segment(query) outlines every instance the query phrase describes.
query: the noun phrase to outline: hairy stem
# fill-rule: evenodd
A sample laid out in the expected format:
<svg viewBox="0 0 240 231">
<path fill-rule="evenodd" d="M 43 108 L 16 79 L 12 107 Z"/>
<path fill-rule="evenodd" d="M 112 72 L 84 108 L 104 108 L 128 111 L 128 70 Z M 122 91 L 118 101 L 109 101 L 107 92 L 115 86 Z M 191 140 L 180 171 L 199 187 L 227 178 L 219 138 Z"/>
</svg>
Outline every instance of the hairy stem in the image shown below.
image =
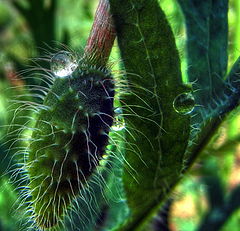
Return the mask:
<svg viewBox="0 0 240 231">
<path fill-rule="evenodd" d="M 110 14 L 109 1 L 107 0 L 100 0 L 96 11 L 94 21 L 85 49 L 85 54 L 86 56 L 90 56 L 93 61 L 97 65 L 105 66 L 109 58 L 111 51 L 116 35 L 114 24 L 112 19 L 112 15 Z"/>
</svg>

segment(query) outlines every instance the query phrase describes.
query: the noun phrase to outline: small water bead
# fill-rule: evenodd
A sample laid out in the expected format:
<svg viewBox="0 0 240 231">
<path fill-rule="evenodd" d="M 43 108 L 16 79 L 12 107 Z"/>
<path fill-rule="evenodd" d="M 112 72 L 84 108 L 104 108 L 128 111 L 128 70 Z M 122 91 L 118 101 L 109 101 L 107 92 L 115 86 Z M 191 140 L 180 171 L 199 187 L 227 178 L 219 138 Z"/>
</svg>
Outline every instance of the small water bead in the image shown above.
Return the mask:
<svg viewBox="0 0 240 231">
<path fill-rule="evenodd" d="M 115 116 L 114 122 L 111 128 L 114 131 L 120 131 L 124 129 L 125 127 L 125 123 L 122 113 L 123 115 L 122 108 L 117 108 L 114 110 Z"/>
<path fill-rule="evenodd" d="M 55 76 L 62 77 L 68 76 L 74 72 L 78 65 L 76 60 L 74 56 L 69 52 L 65 51 L 61 51 L 57 53 L 51 58 L 51 70 Z"/>
<path fill-rule="evenodd" d="M 173 107 L 176 112 L 182 115 L 186 115 L 191 113 L 194 109 L 195 105 L 195 100 L 192 94 L 193 93 L 188 92 L 186 93 L 182 93 L 177 96 L 174 100 L 173 103 Z"/>
</svg>

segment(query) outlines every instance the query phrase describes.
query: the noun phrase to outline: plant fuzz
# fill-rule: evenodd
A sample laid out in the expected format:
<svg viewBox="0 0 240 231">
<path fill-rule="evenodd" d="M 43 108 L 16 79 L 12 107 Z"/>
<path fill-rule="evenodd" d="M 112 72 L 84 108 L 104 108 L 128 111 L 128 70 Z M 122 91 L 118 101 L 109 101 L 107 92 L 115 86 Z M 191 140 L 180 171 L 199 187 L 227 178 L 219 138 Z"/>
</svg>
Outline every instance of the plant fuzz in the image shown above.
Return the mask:
<svg viewBox="0 0 240 231">
<path fill-rule="evenodd" d="M 72 201 L 83 187 L 87 180 L 91 175 L 98 164 L 108 140 L 108 136 L 109 130 L 113 122 L 113 108 L 114 84 L 111 75 L 105 68 L 99 69 L 83 62 L 71 75 L 63 78 L 56 78 L 45 99 L 40 109 L 29 147 L 29 155 L 26 165 L 26 169 L 29 175 L 30 181 L 29 187 L 31 196 L 31 205 L 33 212 L 33 218 L 38 226 L 43 229 L 55 226 L 63 216 Z"/>
<path fill-rule="evenodd" d="M 63 72 L 56 72 L 53 70 L 54 75 L 53 83 L 39 108 L 34 130 L 32 134 L 28 152 L 28 156 L 25 168 L 29 177 L 29 187 L 31 199 L 30 204 L 33 219 L 37 227 L 43 230 L 58 227 L 71 204 L 71 201 L 76 198 L 79 192 L 84 189 L 88 183 L 88 178 L 92 175 L 103 155 L 108 141 L 109 130 L 113 123 L 114 80 L 106 67 L 116 34 L 109 11 L 109 3 L 105 0 L 100 0 L 92 28 L 83 57 L 77 63 L 65 56 L 63 52 L 56 54 L 58 65 L 67 64 Z"/>
</svg>

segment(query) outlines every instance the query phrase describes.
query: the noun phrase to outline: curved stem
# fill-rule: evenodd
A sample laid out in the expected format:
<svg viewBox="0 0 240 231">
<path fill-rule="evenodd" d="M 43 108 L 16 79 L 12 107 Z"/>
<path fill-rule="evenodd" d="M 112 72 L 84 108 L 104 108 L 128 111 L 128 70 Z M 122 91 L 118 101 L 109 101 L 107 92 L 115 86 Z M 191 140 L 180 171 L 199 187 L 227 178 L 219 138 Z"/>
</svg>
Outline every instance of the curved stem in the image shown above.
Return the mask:
<svg viewBox="0 0 240 231">
<path fill-rule="evenodd" d="M 96 11 L 94 21 L 85 49 L 85 54 L 86 56 L 91 58 L 91 59 L 96 65 L 105 66 L 109 58 L 114 41 L 116 37 L 116 33 L 113 21 L 112 16 L 110 13 L 109 1 L 107 0 L 100 0 Z"/>
</svg>

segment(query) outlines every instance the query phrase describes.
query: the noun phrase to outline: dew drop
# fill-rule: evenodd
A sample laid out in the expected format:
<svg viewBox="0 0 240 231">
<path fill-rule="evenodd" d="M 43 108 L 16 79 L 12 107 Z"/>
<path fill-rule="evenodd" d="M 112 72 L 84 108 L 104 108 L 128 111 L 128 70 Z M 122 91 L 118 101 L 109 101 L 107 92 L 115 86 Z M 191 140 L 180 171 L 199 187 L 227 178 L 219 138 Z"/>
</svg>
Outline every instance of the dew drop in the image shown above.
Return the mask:
<svg viewBox="0 0 240 231">
<path fill-rule="evenodd" d="M 65 51 L 61 51 L 57 53 L 51 58 L 51 70 L 54 75 L 60 77 L 64 77 L 69 75 L 73 73 L 77 67 L 77 62 L 75 58 L 70 52 Z"/>
<path fill-rule="evenodd" d="M 174 100 L 173 103 L 173 107 L 176 112 L 182 115 L 186 115 L 191 113 L 194 109 L 195 105 L 195 100 L 192 94 L 193 93 L 188 92 L 186 93 L 182 93 L 177 96 Z"/>
<path fill-rule="evenodd" d="M 122 113 L 123 115 L 122 108 L 116 108 L 114 111 L 115 115 L 115 119 L 113 124 L 111 128 L 114 131 L 120 131 L 124 129 L 125 127 L 125 123 Z"/>
</svg>

